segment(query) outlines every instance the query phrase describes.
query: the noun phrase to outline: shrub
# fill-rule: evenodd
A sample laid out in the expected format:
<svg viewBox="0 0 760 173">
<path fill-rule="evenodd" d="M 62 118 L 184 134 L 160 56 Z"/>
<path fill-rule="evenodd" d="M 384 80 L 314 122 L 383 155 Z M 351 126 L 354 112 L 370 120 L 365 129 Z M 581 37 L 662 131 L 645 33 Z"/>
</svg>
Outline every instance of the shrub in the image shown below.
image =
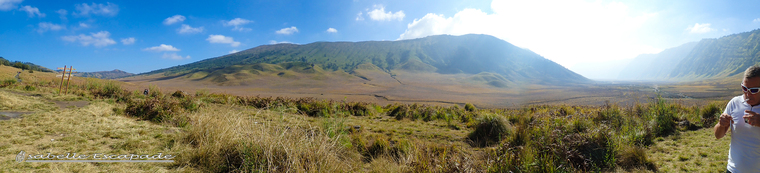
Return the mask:
<svg viewBox="0 0 760 173">
<path fill-rule="evenodd" d="M 369 116 L 373 115 L 374 106 L 372 104 L 360 102 L 357 102 L 353 103 L 343 103 L 344 107 L 343 109 L 348 111 L 351 115 L 358 116 Z"/>
<path fill-rule="evenodd" d="M 27 91 L 35 91 L 36 89 L 36 87 L 35 86 L 27 85 L 25 87 L 24 85 L 24 90 Z"/>
<path fill-rule="evenodd" d="M 656 166 L 648 159 L 646 154 L 646 150 L 640 147 L 636 146 L 630 146 L 624 148 L 617 154 L 616 163 L 618 165 L 625 169 L 629 170 L 637 168 L 641 168 L 643 167 L 656 172 L 657 170 Z"/>
<path fill-rule="evenodd" d="M 477 109 L 474 105 L 470 103 L 466 103 L 465 106 L 465 110 L 470 112 L 474 112 L 478 110 Z"/>
<path fill-rule="evenodd" d="M 716 122 L 718 117 L 720 113 L 720 109 L 717 104 L 713 103 L 711 103 L 704 108 L 700 110 L 700 113 L 702 121 L 702 126 L 704 127 L 708 127 L 712 125 Z"/>
<path fill-rule="evenodd" d="M 130 115 L 146 120 L 152 121 L 153 122 L 160 123 L 171 119 L 174 114 L 181 111 L 180 104 L 173 100 L 160 98 L 151 98 L 140 101 L 133 101 L 128 103 L 125 112 Z"/>
<path fill-rule="evenodd" d="M 6 87 L 12 85 L 16 83 L 18 81 L 15 79 L 6 79 L 1 82 L 3 83 L 0 83 L 0 88 Z"/>
<path fill-rule="evenodd" d="M 652 126 L 652 132 L 656 136 L 664 136 L 670 134 L 676 130 L 676 116 L 674 112 L 674 108 L 670 105 L 665 102 L 660 96 L 655 100 L 654 100 L 650 107 L 651 114 L 655 118 L 649 121 Z"/>
<path fill-rule="evenodd" d="M 408 105 L 389 105 L 389 107 L 390 111 L 389 116 L 394 117 L 398 120 L 400 120 L 406 117 L 410 117 L 411 116 L 410 109 Z"/>
<path fill-rule="evenodd" d="M 120 85 L 119 85 L 114 82 L 110 81 L 105 83 L 106 84 L 101 86 L 99 85 L 95 85 L 98 87 L 91 88 L 91 91 L 95 96 L 107 98 L 116 98 L 120 96 L 122 96 L 122 92 L 124 92 Z"/>
<path fill-rule="evenodd" d="M 185 95 L 182 91 L 178 90 L 174 92 L 171 96 L 177 98 L 184 98 L 185 96 Z"/>
<path fill-rule="evenodd" d="M 471 140 L 474 146 L 482 146 L 480 147 L 491 145 L 499 142 L 503 138 L 511 133 L 511 128 L 509 124 L 505 118 L 501 116 L 492 114 L 488 114 L 481 117 L 473 132 L 468 135 L 468 139 Z"/>
</svg>

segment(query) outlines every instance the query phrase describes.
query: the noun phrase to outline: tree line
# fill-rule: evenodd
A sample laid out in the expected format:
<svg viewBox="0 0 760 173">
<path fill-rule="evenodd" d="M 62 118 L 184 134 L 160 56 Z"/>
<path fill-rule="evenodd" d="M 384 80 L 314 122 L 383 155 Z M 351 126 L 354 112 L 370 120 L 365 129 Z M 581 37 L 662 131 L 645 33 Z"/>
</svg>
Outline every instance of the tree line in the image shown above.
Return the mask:
<svg viewBox="0 0 760 173">
<path fill-rule="evenodd" d="M 32 63 L 26 62 L 14 61 L 12 62 L 2 57 L 0 57 L 0 65 L 9 66 L 10 66 L 24 70 L 38 71 L 45 72 L 54 72 L 51 70 L 46 68 Z"/>
</svg>

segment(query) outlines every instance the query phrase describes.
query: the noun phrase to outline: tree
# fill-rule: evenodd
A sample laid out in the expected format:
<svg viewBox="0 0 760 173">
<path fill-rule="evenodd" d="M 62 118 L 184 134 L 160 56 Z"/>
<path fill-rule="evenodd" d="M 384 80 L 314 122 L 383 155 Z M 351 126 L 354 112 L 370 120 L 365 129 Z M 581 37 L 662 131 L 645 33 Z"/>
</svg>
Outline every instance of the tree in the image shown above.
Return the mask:
<svg viewBox="0 0 760 173">
<path fill-rule="evenodd" d="M 12 66 L 16 68 L 26 69 L 24 67 L 25 64 L 24 64 L 20 62 L 16 61 Z"/>
</svg>

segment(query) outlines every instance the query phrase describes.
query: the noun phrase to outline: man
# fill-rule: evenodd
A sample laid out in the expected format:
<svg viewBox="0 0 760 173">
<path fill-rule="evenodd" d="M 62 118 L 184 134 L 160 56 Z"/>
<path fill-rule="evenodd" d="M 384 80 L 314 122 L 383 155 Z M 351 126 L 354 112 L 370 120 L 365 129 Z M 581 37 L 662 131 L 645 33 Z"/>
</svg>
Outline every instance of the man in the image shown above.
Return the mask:
<svg viewBox="0 0 760 173">
<path fill-rule="evenodd" d="M 744 94 L 735 97 L 729 102 L 719 119 L 719 123 L 715 125 L 714 130 L 715 137 L 720 140 L 726 133 L 730 128 L 732 134 L 728 158 L 727 172 L 737 173 L 750 172 L 760 172 L 760 114 L 756 113 L 760 111 L 760 82 L 760 66 L 755 65 L 748 68 L 745 72 L 741 87 Z"/>
</svg>

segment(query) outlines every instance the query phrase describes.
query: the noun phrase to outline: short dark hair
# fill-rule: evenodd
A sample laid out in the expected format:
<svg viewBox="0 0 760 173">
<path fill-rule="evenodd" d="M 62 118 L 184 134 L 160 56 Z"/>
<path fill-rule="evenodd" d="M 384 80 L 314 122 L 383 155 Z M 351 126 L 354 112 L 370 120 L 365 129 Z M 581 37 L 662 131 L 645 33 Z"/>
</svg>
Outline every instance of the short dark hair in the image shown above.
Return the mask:
<svg viewBox="0 0 760 173">
<path fill-rule="evenodd" d="M 753 65 L 746 69 L 744 76 L 745 80 L 746 79 L 757 77 L 760 77 L 760 66 L 757 65 Z"/>
</svg>

